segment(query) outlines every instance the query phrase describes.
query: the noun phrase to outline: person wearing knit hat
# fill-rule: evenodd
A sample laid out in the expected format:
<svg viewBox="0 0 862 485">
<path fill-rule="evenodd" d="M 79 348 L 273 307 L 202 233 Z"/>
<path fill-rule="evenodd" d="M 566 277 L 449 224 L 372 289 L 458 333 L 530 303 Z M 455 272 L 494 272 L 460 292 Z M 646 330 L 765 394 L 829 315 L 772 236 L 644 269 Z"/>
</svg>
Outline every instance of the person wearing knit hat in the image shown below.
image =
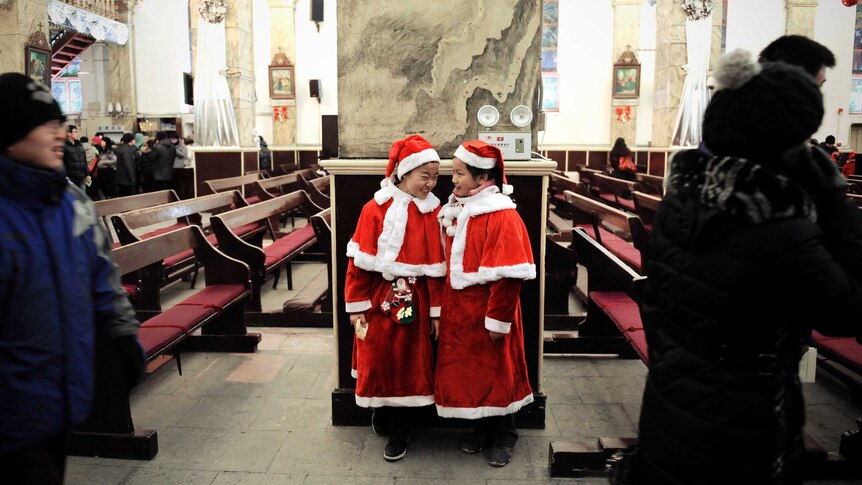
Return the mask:
<svg viewBox="0 0 862 485">
<path fill-rule="evenodd" d="M 392 144 L 385 176 L 380 188 L 363 208 L 354 233 L 347 247 L 348 267 L 345 279 L 345 308 L 355 329 L 352 369 L 356 380 L 356 402 L 360 407 L 373 408 L 372 426 L 375 432 L 390 436 L 383 455 L 387 461 L 398 461 L 406 455 L 411 425 L 415 415 L 414 408 L 432 405 L 434 388 L 432 336 L 436 336 L 440 314 L 440 297 L 446 266 L 437 217 L 441 201 L 431 192 L 438 179 L 439 155 L 423 137 L 412 135 Z"/>
<path fill-rule="evenodd" d="M 819 148 L 810 148 L 809 139 L 818 128 L 824 113 L 821 91 L 814 78 L 799 67 L 781 62 L 757 63 L 747 51 L 732 51 L 719 59 L 715 68 L 716 90 L 705 112 L 702 134 L 711 154 L 698 150 L 679 151 L 671 160 L 665 195 L 655 218 L 644 285 L 639 303 L 649 351 L 649 368 L 640 412 L 638 460 L 640 467 L 639 484 L 682 483 L 801 483 L 804 449 L 801 431 L 805 412 L 798 372 L 806 326 L 830 336 L 857 336 L 861 333 L 856 318 L 862 311 L 862 219 L 857 205 L 846 197 L 846 184 L 833 164 Z"/>
<path fill-rule="evenodd" d="M 519 296 L 522 281 L 536 278 L 536 270 L 528 234 L 512 200 L 506 194 L 512 194 L 512 187 L 507 184 L 503 157 L 498 147 L 477 140 L 464 143 L 456 149 L 452 163 L 454 189 L 449 201 L 441 210 L 441 224 L 444 229 L 448 266 L 448 277 L 443 293 L 434 397 L 440 417 L 474 420 L 476 431 L 461 442 L 461 450 L 472 455 L 488 448 L 488 463 L 501 468 L 510 462 L 518 436 L 514 426 L 514 413 L 533 401 L 533 392 L 528 379 L 524 350 L 522 317 Z"/>
<path fill-rule="evenodd" d="M 93 205 L 80 188 L 68 181 L 63 163 L 64 125 L 65 117 L 47 87 L 20 73 L 0 74 L 0 91 L 6 96 L 0 110 L 0 285 L 0 376 L 0 463 L 7 483 L 62 483 L 65 464 L 65 446 L 69 432 L 89 416 L 93 398 L 97 328 L 114 346 L 129 386 L 133 386 L 144 373 L 144 352 L 137 338 L 137 322 L 111 258 L 110 242 Z"/>
</svg>

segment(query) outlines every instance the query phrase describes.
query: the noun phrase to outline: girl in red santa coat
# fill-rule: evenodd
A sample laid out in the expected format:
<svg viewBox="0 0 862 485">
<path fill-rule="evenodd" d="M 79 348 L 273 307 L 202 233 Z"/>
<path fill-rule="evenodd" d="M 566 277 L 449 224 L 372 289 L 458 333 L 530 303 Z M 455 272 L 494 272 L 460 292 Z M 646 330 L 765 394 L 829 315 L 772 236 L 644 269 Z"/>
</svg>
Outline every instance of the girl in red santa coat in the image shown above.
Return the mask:
<svg viewBox="0 0 862 485">
<path fill-rule="evenodd" d="M 452 162 L 454 191 L 449 201 L 441 210 L 441 223 L 445 230 L 445 241 L 448 264 L 448 277 L 443 289 L 443 311 L 440 324 L 435 389 L 435 401 L 439 416 L 476 420 L 476 431 L 462 442 L 461 450 L 472 454 L 490 448 L 489 463 L 494 466 L 504 466 L 510 462 L 517 435 L 514 425 L 514 413 L 534 400 L 528 379 L 523 342 L 523 330 L 519 297 L 522 280 L 534 279 L 536 271 L 526 228 L 515 209 L 516 205 L 507 195 L 512 193 L 512 187 L 506 184 L 503 159 L 499 149 L 480 141 L 470 141 L 458 147 Z"/>
<path fill-rule="evenodd" d="M 439 156 L 432 146 L 420 136 L 413 135 L 392 144 L 386 178 L 381 183 L 381 188 L 363 208 L 354 234 L 347 247 L 348 267 L 345 282 L 346 310 L 356 331 L 353 353 L 353 371 L 356 378 L 356 401 L 359 406 L 375 409 L 374 424 L 380 416 L 386 416 L 389 440 L 383 455 L 387 461 L 400 460 L 406 453 L 412 414 L 410 408 L 433 405 L 433 364 L 432 335 L 439 323 L 442 280 L 447 272 L 437 216 L 441 202 L 431 191 L 437 183 Z"/>
</svg>

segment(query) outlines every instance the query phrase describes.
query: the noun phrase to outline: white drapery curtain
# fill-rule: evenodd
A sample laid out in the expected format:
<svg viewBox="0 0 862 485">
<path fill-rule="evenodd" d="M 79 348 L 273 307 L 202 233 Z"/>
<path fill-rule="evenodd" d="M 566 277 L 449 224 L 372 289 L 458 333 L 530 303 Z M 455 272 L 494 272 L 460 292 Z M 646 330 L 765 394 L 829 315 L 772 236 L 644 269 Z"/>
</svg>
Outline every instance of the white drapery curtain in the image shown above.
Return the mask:
<svg viewBox="0 0 862 485">
<path fill-rule="evenodd" d="M 195 130 L 196 144 L 203 146 L 239 146 L 238 129 L 227 80 L 219 71 L 226 68 L 225 37 L 225 23 L 212 24 L 199 17 L 197 33 L 197 59 L 195 69 L 194 88 Z"/>
<path fill-rule="evenodd" d="M 711 15 L 700 20 L 686 20 L 687 47 L 688 62 L 682 95 L 676 120 L 672 144 L 679 146 L 698 146 L 702 139 L 702 129 L 703 115 L 710 98 L 707 83 L 711 47 L 712 25 Z"/>
</svg>

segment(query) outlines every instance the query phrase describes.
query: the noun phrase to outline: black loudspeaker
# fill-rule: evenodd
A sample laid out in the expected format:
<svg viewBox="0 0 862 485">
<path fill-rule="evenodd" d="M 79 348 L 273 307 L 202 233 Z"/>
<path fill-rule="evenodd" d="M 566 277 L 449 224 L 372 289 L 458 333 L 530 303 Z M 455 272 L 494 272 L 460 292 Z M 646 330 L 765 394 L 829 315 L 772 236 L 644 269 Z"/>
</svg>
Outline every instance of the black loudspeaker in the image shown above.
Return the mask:
<svg viewBox="0 0 862 485">
<path fill-rule="evenodd" d="M 188 105 L 194 105 L 193 84 L 193 76 L 189 73 L 183 73 L 184 97 L 184 103 Z"/>
<path fill-rule="evenodd" d="M 324 0 L 311 0 L 310 7 L 310 20 L 314 22 L 324 22 Z"/>
<path fill-rule="evenodd" d="M 309 91 L 310 97 L 316 98 L 320 99 L 320 80 L 316 79 L 309 79 Z"/>
<path fill-rule="evenodd" d="M 322 115 L 321 118 L 322 138 L 320 159 L 338 158 L 338 115 Z"/>
</svg>

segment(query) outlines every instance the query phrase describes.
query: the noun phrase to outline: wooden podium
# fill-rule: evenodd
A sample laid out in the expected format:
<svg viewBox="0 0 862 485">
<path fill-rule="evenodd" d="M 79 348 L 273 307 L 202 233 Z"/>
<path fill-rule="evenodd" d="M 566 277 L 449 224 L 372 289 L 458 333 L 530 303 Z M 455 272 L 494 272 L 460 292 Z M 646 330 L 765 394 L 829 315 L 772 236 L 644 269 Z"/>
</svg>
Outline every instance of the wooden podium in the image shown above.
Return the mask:
<svg viewBox="0 0 862 485">
<path fill-rule="evenodd" d="M 380 181 L 384 177 L 387 161 L 380 159 L 333 159 L 319 164 L 331 174 L 332 221 L 333 239 L 332 255 L 333 309 L 333 323 L 336 340 L 336 362 L 338 373 L 337 387 L 332 394 L 332 425 L 370 425 L 370 410 L 358 407 L 355 402 L 355 379 L 351 377 L 351 361 L 353 341 L 353 329 L 344 308 L 344 277 L 347 266 L 346 247 L 354 232 L 362 207 L 380 187 Z M 543 391 L 541 379 L 544 311 L 544 279 L 545 229 L 547 217 L 547 202 L 548 176 L 557 166 L 555 161 L 534 160 L 518 162 L 505 161 L 505 170 L 508 183 L 514 186 L 513 198 L 529 234 L 536 266 L 537 278 L 523 283 L 520 297 L 523 316 L 525 348 L 529 379 L 534 392 L 535 401 L 518 412 L 516 420 L 517 427 L 538 429 L 545 428 L 545 409 L 546 397 Z M 450 160 L 443 160 L 440 167 L 440 179 L 434 192 L 443 204 L 448 199 L 452 189 Z M 460 420 L 440 420 L 442 425 Z"/>
</svg>

